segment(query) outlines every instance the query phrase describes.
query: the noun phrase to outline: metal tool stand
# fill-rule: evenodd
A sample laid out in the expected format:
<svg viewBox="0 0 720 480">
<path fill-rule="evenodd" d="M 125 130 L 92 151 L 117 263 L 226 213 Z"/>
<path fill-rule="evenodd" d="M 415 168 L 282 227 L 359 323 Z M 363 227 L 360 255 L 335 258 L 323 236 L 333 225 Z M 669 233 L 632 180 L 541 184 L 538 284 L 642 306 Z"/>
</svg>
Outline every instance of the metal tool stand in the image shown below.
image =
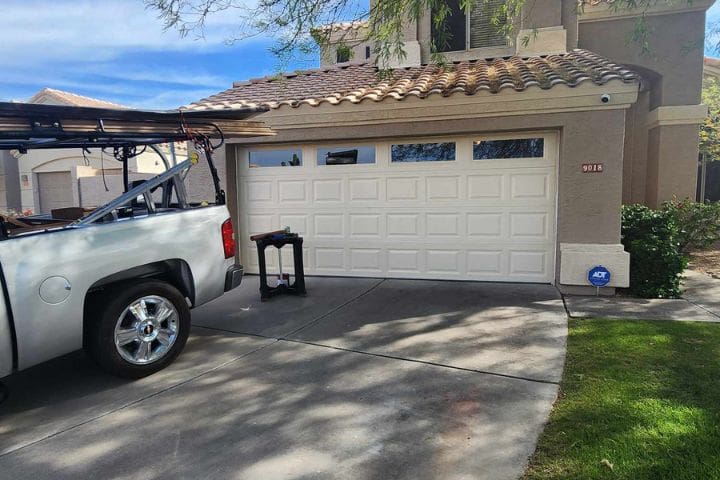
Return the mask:
<svg viewBox="0 0 720 480">
<path fill-rule="evenodd" d="M 295 234 L 277 234 L 255 240 L 258 252 L 261 300 L 265 301 L 270 298 L 279 294 L 306 295 L 306 291 L 304 279 L 303 257 L 302 250 L 303 238 Z M 277 247 L 279 258 L 281 254 L 280 250 L 283 246 L 288 244 L 293 246 L 294 272 L 294 282 L 290 285 L 281 284 L 276 287 L 269 287 L 267 281 L 267 273 L 265 255 L 265 249 L 269 246 Z M 280 271 L 280 277 L 282 280 L 282 271 Z M 282 265 L 280 262 L 280 269 L 282 270 Z"/>
</svg>

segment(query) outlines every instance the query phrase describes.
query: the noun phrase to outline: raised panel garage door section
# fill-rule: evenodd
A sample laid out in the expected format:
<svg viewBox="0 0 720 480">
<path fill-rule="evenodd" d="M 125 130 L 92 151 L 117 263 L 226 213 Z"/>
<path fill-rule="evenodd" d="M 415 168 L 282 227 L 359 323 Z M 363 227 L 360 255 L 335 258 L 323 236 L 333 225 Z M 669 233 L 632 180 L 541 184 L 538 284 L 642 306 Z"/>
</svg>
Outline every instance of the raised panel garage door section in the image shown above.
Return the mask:
<svg viewBox="0 0 720 480">
<path fill-rule="evenodd" d="M 40 210 L 43 213 L 49 213 L 54 209 L 70 207 L 74 205 L 73 196 L 73 185 L 70 172 L 45 172 L 37 174 L 37 180 Z"/>
<path fill-rule="evenodd" d="M 300 145 L 242 148 L 238 150 L 238 195 L 242 261 L 249 273 L 257 272 L 257 254 L 249 235 L 287 227 L 304 236 L 305 274 L 550 283 L 554 281 L 556 233 L 557 136 L 553 133 L 523 133 L 498 137 L 478 135 L 472 137 L 391 140 L 375 143 L 340 142 L 332 145 Z M 335 164 L 327 152 L 338 151 L 343 163 Z M 277 269 L 276 255 L 267 256 L 270 270 Z M 286 268 L 292 264 L 289 249 L 282 257 Z M 263 165 L 253 161 L 255 157 L 263 159 Z"/>
</svg>

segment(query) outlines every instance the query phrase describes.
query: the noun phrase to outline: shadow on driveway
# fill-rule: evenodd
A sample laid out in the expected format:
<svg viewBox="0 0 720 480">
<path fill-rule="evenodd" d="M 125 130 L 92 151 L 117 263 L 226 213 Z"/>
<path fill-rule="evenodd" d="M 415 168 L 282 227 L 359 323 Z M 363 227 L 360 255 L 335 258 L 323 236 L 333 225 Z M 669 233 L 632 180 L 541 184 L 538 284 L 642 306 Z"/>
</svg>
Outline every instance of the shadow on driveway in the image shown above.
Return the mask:
<svg viewBox="0 0 720 480">
<path fill-rule="evenodd" d="M 74 354 L 11 377 L 12 397 L 0 407 L 0 469 L 9 478 L 168 478 L 415 479 L 516 478 L 521 475 L 558 391 L 552 379 L 560 376 L 567 323 L 553 287 L 463 283 L 310 278 L 307 298 L 280 297 L 260 305 L 256 277 L 248 277 L 241 289 L 193 312 L 196 328 L 186 351 L 174 365 L 157 375 L 133 383 L 108 377 L 89 365 L 82 354 Z M 543 376 L 536 382 L 505 376 L 517 374 Z M 489 375 L 469 370 L 497 369 Z"/>
</svg>

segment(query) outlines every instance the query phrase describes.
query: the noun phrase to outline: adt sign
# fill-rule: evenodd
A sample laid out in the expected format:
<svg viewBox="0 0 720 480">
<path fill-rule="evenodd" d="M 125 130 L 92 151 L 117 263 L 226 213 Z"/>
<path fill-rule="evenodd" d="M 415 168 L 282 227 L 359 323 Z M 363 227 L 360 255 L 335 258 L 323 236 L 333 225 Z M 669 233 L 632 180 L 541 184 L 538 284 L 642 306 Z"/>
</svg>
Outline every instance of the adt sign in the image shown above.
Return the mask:
<svg viewBox="0 0 720 480">
<path fill-rule="evenodd" d="M 610 271 L 606 268 L 600 265 L 601 266 L 596 266 L 589 270 L 588 275 L 588 280 L 590 284 L 596 287 L 603 287 L 607 285 L 610 281 L 611 275 Z"/>
</svg>

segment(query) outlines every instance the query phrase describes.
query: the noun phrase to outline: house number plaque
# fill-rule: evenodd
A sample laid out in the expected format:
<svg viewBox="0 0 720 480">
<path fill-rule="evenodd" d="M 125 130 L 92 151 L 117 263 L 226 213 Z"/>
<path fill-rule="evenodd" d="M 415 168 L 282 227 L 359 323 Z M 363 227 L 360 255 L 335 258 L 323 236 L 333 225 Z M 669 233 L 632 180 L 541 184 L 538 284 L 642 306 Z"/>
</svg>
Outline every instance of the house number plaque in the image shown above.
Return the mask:
<svg viewBox="0 0 720 480">
<path fill-rule="evenodd" d="M 582 164 L 582 172 L 585 173 L 602 173 L 603 171 L 603 164 L 601 163 L 591 163 L 587 164 Z"/>
</svg>

